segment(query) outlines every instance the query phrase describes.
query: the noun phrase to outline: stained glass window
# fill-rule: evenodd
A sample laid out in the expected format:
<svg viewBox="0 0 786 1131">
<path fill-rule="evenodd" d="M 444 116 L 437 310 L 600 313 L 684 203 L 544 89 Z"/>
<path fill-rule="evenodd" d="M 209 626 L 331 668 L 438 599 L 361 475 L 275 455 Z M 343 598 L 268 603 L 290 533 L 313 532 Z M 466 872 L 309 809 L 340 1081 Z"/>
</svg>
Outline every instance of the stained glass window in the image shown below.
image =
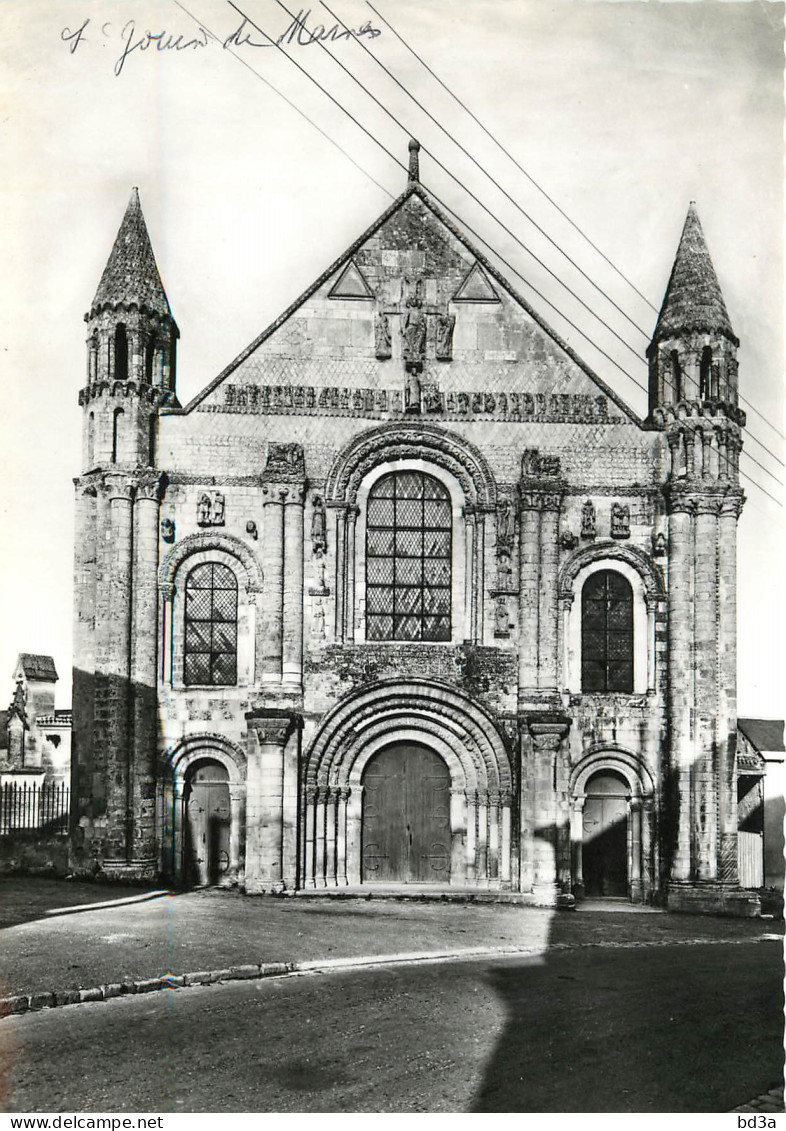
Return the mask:
<svg viewBox="0 0 786 1131">
<path fill-rule="evenodd" d="M 633 599 L 631 585 L 622 575 L 614 571 L 603 570 L 592 574 L 583 586 L 582 597 L 582 691 L 587 692 L 633 692 Z"/>
<path fill-rule="evenodd" d="M 184 681 L 186 685 L 200 685 L 223 686 L 237 684 L 237 620 L 238 590 L 236 577 L 227 566 L 214 562 L 209 562 L 192 569 L 188 575 L 185 588 L 185 616 Z"/>
<path fill-rule="evenodd" d="M 368 640 L 447 641 L 451 640 L 451 557 L 452 511 L 449 493 L 437 479 L 418 471 L 399 471 L 381 478 L 371 490 L 368 501 L 366 547 L 366 619 Z"/>
</svg>

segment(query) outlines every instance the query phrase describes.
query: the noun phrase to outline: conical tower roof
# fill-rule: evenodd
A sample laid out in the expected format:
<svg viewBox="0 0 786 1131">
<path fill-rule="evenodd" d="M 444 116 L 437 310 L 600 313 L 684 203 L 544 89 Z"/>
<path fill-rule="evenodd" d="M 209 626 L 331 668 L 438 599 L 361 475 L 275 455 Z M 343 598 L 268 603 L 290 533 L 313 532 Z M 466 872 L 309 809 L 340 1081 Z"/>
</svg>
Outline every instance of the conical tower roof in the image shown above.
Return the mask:
<svg viewBox="0 0 786 1131">
<path fill-rule="evenodd" d="M 132 190 L 131 197 L 91 307 L 90 316 L 94 315 L 100 308 L 122 304 L 130 306 L 134 305 L 167 318 L 172 318 L 168 301 L 156 263 L 140 203 L 137 187 Z"/>
<path fill-rule="evenodd" d="M 697 331 L 720 333 L 736 341 L 695 205 L 692 201 L 688 211 L 670 278 L 653 336 L 653 343 L 663 338 L 677 336 L 686 332 Z"/>
</svg>

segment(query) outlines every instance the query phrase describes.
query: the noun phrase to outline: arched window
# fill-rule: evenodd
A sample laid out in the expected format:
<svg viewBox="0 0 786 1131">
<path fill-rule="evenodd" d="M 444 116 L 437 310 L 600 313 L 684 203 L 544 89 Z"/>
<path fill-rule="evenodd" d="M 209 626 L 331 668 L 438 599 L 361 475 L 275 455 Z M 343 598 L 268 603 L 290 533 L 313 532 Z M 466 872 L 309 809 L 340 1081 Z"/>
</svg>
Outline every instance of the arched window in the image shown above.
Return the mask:
<svg viewBox="0 0 786 1131">
<path fill-rule="evenodd" d="M 368 640 L 447 641 L 451 640 L 451 601 L 452 507 L 448 491 L 436 478 L 418 471 L 399 471 L 383 477 L 371 489 L 368 500 L 366 532 L 366 619 Z"/>
<path fill-rule="evenodd" d="M 230 568 L 217 562 L 207 562 L 192 569 L 186 578 L 185 599 L 184 681 L 187 686 L 197 685 L 218 686 L 236 685 L 237 680 L 237 629 L 238 587 L 236 577 Z"/>
<path fill-rule="evenodd" d="M 114 375 L 115 379 L 124 381 L 128 379 L 128 340 L 125 325 L 119 322 L 115 331 L 115 362 Z"/>
<path fill-rule="evenodd" d="M 88 373 L 89 383 L 95 382 L 98 374 L 98 339 L 95 333 L 90 338 L 88 353 Z"/>
<path fill-rule="evenodd" d="M 676 403 L 682 400 L 684 395 L 682 385 L 682 373 L 678 350 L 671 351 L 673 400 Z"/>
<path fill-rule="evenodd" d="M 700 397 L 704 399 L 711 398 L 714 394 L 711 385 L 713 353 L 711 347 L 705 346 L 702 352 L 700 362 Z"/>
<path fill-rule="evenodd" d="M 121 448 L 121 435 L 124 411 L 121 407 L 114 410 L 113 417 L 112 446 L 111 462 L 116 463 L 120 454 Z"/>
<path fill-rule="evenodd" d="M 633 692 L 633 596 L 630 583 L 617 571 L 601 570 L 590 575 L 582 589 L 581 649 L 582 653 L 582 692 Z"/>
<path fill-rule="evenodd" d="M 156 459 L 156 446 L 158 427 L 158 417 L 155 412 L 150 415 L 148 422 L 148 462 L 150 466 L 154 466 Z"/>
<path fill-rule="evenodd" d="M 153 377 L 153 369 L 155 349 L 155 341 L 151 338 L 146 342 L 145 351 L 145 381 L 152 385 Z"/>
<path fill-rule="evenodd" d="M 94 413 L 91 411 L 88 416 L 87 427 L 87 442 L 86 465 L 87 469 L 91 469 L 94 465 L 95 453 L 95 422 Z"/>
</svg>

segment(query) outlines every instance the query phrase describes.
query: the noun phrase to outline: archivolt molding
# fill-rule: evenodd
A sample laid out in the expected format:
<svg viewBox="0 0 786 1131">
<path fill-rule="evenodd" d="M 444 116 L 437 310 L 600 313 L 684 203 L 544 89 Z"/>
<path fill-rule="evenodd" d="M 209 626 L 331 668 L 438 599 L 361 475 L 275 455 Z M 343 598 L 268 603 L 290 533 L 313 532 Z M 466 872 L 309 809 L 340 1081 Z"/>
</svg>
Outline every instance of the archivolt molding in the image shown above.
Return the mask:
<svg viewBox="0 0 786 1131">
<path fill-rule="evenodd" d="M 246 587 L 249 593 L 261 592 L 263 585 L 263 575 L 259 564 L 255 556 L 241 540 L 229 534 L 214 530 L 186 536 L 175 544 L 166 556 L 160 566 L 158 576 L 158 584 L 162 590 L 172 592 L 175 575 L 186 558 L 196 553 L 214 550 L 219 550 L 237 559 L 242 566 L 246 576 Z"/>
<path fill-rule="evenodd" d="M 510 762 L 500 734 L 492 720 L 480 707 L 448 685 L 424 680 L 401 681 L 387 680 L 349 695 L 327 715 L 314 738 L 306 756 L 305 785 L 322 789 L 359 784 L 361 770 L 371 752 L 397 741 L 410 741 L 415 733 L 428 743 L 429 737 L 448 763 L 455 787 L 476 791 L 510 791 L 512 784 Z M 445 751 L 452 751 L 452 758 L 445 757 Z"/>
<path fill-rule="evenodd" d="M 658 565 L 642 551 L 631 545 L 609 540 L 594 543 L 575 552 L 561 569 L 558 579 L 558 598 L 562 601 L 572 599 L 574 582 L 581 570 L 595 562 L 604 561 L 619 561 L 624 562 L 637 572 L 642 580 L 647 604 L 665 599 L 666 593 L 662 571 Z"/>
<path fill-rule="evenodd" d="M 212 759 L 221 763 L 228 770 L 231 783 L 238 784 L 244 783 L 246 778 L 246 754 L 242 747 L 221 735 L 209 732 L 187 735 L 163 751 L 159 759 L 164 775 L 176 779 L 182 779 L 188 767 L 201 758 Z"/>
<path fill-rule="evenodd" d="M 479 450 L 460 436 L 423 420 L 417 423 L 395 423 L 370 430 L 357 437 L 336 457 L 326 479 L 325 492 L 327 501 L 352 505 L 356 504 L 358 487 L 369 470 L 383 462 L 413 458 L 430 461 L 450 472 L 459 482 L 468 502 L 488 510 L 496 506 L 497 493 L 495 480 L 487 462 Z"/>
<path fill-rule="evenodd" d="M 634 801 L 653 796 L 654 790 L 653 778 L 648 768 L 636 754 L 622 746 L 608 743 L 591 748 L 573 769 L 570 778 L 570 793 L 575 798 L 585 797 L 587 784 L 592 775 L 603 770 L 610 770 L 620 774 L 628 781 Z"/>
</svg>

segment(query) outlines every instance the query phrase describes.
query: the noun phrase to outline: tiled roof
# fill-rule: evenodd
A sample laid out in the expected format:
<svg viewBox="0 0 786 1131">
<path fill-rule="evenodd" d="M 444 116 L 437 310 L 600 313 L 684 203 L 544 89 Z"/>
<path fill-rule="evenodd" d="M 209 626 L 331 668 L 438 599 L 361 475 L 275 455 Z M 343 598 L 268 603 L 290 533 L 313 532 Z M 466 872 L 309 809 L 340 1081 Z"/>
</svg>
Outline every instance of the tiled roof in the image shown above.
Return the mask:
<svg viewBox="0 0 786 1131">
<path fill-rule="evenodd" d="M 784 751 L 784 720 L 745 718 L 738 718 L 738 728 L 745 736 L 757 751 Z"/>
<path fill-rule="evenodd" d="M 674 264 L 653 337 L 653 341 L 695 330 L 721 333 L 737 342 L 730 323 L 729 317 L 695 206 L 691 201 L 676 255 Z"/>
<path fill-rule="evenodd" d="M 18 664 L 28 679 L 46 681 L 56 681 L 58 677 L 52 657 L 45 655 L 21 653 L 19 657 Z"/>
<path fill-rule="evenodd" d="M 135 305 L 164 317 L 171 318 L 171 311 L 155 260 L 149 236 L 141 208 L 138 192 L 134 187 L 129 203 L 90 310 L 91 316 L 103 307 L 121 304 Z"/>
</svg>

